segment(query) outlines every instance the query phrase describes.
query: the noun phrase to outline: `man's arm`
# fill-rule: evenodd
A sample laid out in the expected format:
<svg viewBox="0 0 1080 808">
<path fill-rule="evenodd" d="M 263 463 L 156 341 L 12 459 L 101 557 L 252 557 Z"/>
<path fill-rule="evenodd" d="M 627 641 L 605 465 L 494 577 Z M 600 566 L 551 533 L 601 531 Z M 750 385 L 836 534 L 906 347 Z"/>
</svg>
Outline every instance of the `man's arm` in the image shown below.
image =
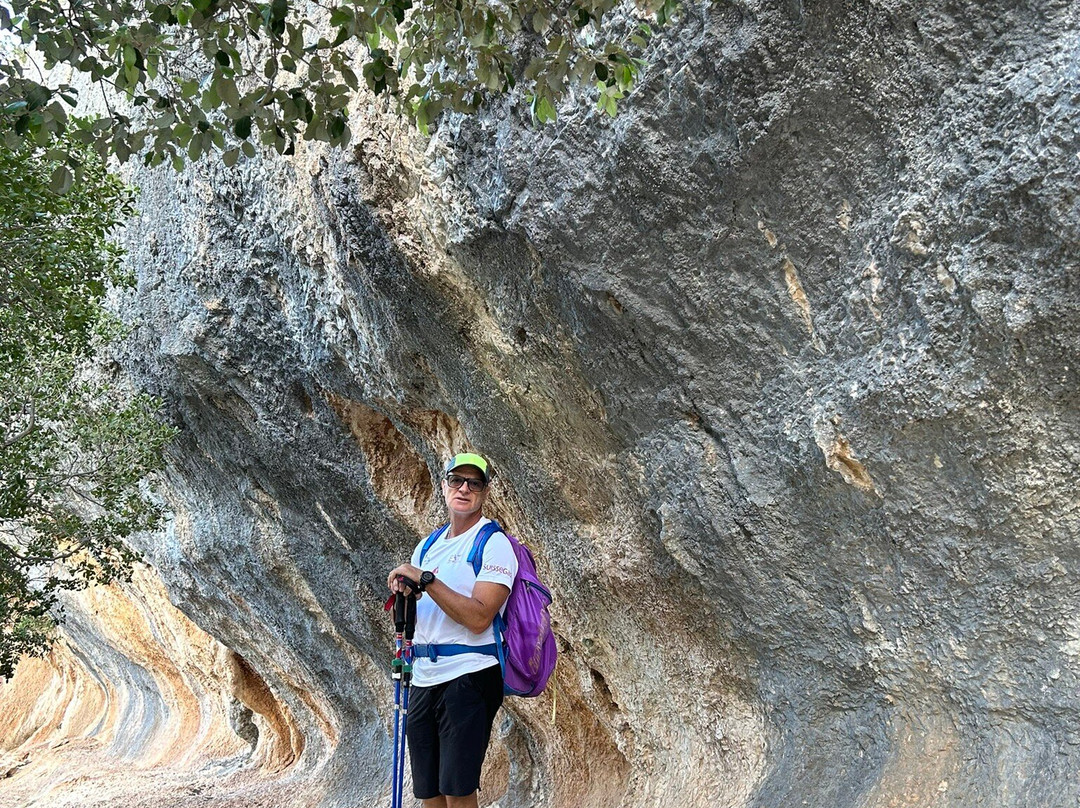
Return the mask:
<svg viewBox="0 0 1080 808">
<path fill-rule="evenodd" d="M 502 584 L 486 581 L 477 581 L 471 597 L 459 594 L 437 578 L 425 590 L 448 617 L 467 628 L 471 633 L 480 634 L 488 628 L 510 593 L 510 588 Z M 422 571 L 411 564 L 402 564 L 390 573 L 388 584 L 391 591 L 408 595 L 411 591 L 407 585 L 397 580 L 400 575 L 418 582 Z"/>
</svg>

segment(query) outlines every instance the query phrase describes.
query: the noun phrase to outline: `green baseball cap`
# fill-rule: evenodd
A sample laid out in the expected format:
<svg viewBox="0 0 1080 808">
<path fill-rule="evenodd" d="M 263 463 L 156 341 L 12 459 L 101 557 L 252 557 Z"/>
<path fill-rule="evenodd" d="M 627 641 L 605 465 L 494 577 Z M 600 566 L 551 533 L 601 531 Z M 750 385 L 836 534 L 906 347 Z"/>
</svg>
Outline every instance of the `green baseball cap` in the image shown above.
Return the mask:
<svg viewBox="0 0 1080 808">
<path fill-rule="evenodd" d="M 489 465 L 487 460 L 478 454 L 472 453 L 458 453 L 449 462 L 444 471 L 448 473 L 457 468 L 468 465 L 476 467 L 482 473 L 485 483 L 490 482 L 491 473 L 489 471 Z"/>
</svg>

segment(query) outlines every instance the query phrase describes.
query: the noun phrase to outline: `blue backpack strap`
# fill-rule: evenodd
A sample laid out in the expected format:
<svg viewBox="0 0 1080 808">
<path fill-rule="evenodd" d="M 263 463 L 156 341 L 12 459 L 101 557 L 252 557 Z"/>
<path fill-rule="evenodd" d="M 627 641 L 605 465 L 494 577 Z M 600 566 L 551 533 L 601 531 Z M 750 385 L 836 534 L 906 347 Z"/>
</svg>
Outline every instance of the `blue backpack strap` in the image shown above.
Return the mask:
<svg viewBox="0 0 1080 808">
<path fill-rule="evenodd" d="M 467 558 L 467 562 L 472 564 L 474 570 L 474 574 L 479 575 L 483 562 L 483 554 L 487 542 L 494 533 L 498 532 L 502 532 L 502 528 L 496 521 L 492 520 L 480 529 L 475 539 L 469 554 Z"/>
<path fill-rule="evenodd" d="M 506 664 L 506 643 L 503 638 L 505 623 L 504 617 L 497 612 L 492 622 L 492 626 L 495 642 L 496 657 L 498 658 L 500 668 L 505 674 Z"/>
<path fill-rule="evenodd" d="M 419 558 L 419 565 L 422 565 L 424 557 L 429 549 L 437 540 L 442 532 L 449 529 L 449 522 L 448 524 L 435 529 L 427 538 L 421 550 Z"/>
<path fill-rule="evenodd" d="M 481 528 L 476 537 L 466 560 L 473 565 L 474 573 L 478 576 L 483 564 L 483 555 L 486 544 L 492 535 L 497 532 L 504 532 L 501 527 L 496 521 L 492 520 Z M 506 649 L 503 637 L 505 626 L 504 617 L 497 612 L 492 622 L 492 626 L 495 643 L 494 655 L 498 658 L 501 670 L 505 671 L 506 657 Z"/>
</svg>

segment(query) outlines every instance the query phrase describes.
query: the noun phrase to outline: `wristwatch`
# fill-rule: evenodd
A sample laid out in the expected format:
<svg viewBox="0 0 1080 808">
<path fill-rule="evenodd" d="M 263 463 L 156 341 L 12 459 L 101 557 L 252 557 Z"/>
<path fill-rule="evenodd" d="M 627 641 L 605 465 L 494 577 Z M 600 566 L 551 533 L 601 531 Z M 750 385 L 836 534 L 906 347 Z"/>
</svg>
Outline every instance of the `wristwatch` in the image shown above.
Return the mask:
<svg viewBox="0 0 1080 808">
<path fill-rule="evenodd" d="M 432 583 L 437 579 L 432 571 L 423 571 L 418 582 L 418 590 L 422 592 Z"/>
</svg>

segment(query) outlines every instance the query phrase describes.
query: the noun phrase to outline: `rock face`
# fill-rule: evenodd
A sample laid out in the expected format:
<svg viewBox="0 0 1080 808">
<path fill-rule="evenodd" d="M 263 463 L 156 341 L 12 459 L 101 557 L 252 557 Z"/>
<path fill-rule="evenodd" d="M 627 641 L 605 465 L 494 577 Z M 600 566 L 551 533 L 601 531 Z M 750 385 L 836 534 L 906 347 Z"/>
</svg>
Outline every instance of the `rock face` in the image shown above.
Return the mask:
<svg viewBox="0 0 1080 808">
<path fill-rule="evenodd" d="M 615 122 L 576 108 L 541 130 L 502 105 L 472 120 L 448 121 L 429 143 L 371 103 L 345 152 L 303 148 L 290 160 L 137 175 L 144 211 L 126 234 L 140 288 L 120 306 L 135 328 L 120 363 L 139 384 L 162 396 L 181 430 L 163 486 L 176 518 L 142 548 L 176 606 L 218 651 L 205 675 L 228 686 L 197 721 L 222 733 L 200 753 L 295 790 L 295 805 L 382 805 L 390 759 L 389 621 L 381 613 L 385 574 L 441 516 L 432 480 L 451 451 L 476 447 L 497 464 L 496 516 L 532 544 L 553 590 L 561 656 L 553 694 L 509 702 L 490 752 L 482 802 L 508 807 L 785 806 L 1076 806 L 1080 760 L 1080 521 L 1073 489 L 1080 453 L 1077 169 L 1080 158 L 1080 15 L 1074 2 L 781 2 L 693 7 L 654 44 L 653 64 Z M 68 666 L 93 673 L 101 644 L 74 630 Z M 118 663 L 107 687 L 138 688 Z"/>
<path fill-rule="evenodd" d="M 292 764 L 296 753 L 286 742 L 297 737 L 261 679 L 238 656 L 200 630 L 171 605 L 159 581 L 147 568 L 140 568 L 128 586 L 99 587 L 67 599 L 65 639 L 45 661 L 25 660 L 0 693 L 0 748 L 8 751 L 0 761 L 2 805 L 48 805 L 52 808 L 121 804 L 135 808 L 156 808 L 162 805 L 201 804 L 208 794 L 218 795 L 217 781 L 227 774 L 232 782 L 226 793 L 242 790 L 245 805 L 277 805 L 281 802 L 258 800 L 269 791 L 259 774 L 281 772 Z M 275 783 L 274 797 L 289 792 Z"/>
</svg>

